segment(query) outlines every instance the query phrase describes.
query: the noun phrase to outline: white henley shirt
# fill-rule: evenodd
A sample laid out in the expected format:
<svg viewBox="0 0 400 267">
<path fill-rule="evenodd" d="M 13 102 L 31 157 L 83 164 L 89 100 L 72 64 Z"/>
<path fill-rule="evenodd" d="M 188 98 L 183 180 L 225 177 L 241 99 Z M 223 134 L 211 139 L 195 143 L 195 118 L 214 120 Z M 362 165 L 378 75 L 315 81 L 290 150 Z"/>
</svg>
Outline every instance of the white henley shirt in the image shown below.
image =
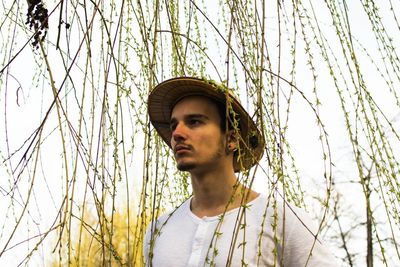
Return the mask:
<svg viewBox="0 0 400 267">
<path fill-rule="evenodd" d="M 287 205 L 283 207 L 282 202 L 276 202 L 276 207 L 271 207 L 266 196 L 261 195 L 243 207 L 231 210 L 220 216 L 199 218 L 191 212 L 190 207 L 191 198 L 184 202 L 181 206 L 171 213 L 165 214 L 156 221 L 151 231 L 151 225 L 147 230 L 144 245 L 144 251 L 146 266 L 163 267 L 172 267 L 229 266 L 283 266 L 287 267 L 316 266 L 337 266 L 332 254 L 321 243 L 319 238 L 315 238 L 316 229 L 307 215 L 299 209 L 295 208 L 290 209 Z"/>
</svg>

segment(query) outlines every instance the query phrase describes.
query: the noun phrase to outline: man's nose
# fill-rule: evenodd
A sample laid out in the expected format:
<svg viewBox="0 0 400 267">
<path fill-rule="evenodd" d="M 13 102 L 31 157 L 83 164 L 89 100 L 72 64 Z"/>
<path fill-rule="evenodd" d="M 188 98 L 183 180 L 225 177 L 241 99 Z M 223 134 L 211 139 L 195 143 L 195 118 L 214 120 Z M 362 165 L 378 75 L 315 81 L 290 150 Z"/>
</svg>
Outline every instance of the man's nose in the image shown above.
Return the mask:
<svg viewBox="0 0 400 267">
<path fill-rule="evenodd" d="M 186 138 L 186 128 L 183 123 L 177 123 L 176 127 L 175 128 L 172 132 L 172 137 L 174 141 L 176 141 L 181 140 Z"/>
</svg>

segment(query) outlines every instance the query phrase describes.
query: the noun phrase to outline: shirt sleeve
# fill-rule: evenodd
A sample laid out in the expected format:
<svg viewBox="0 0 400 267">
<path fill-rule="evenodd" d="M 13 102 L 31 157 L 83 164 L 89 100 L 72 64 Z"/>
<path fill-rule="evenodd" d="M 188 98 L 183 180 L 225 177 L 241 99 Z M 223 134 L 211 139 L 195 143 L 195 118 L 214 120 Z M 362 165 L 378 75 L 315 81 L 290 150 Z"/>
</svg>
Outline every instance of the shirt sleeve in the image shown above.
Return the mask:
<svg viewBox="0 0 400 267">
<path fill-rule="evenodd" d="M 150 231 L 150 227 L 151 226 L 147 227 L 145 235 L 143 242 L 143 252 L 144 266 L 149 266 L 148 263 L 148 259 L 149 259 L 148 255 L 149 251 Z"/>
<path fill-rule="evenodd" d="M 150 223 L 147 228 L 145 234 L 143 242 L 143 252 L 144 266 L 149 267 L 147 266 L 151 266 L 150 261 L 150 245 L 152 237 L 152 226 L 153 228 L 156 226 Z M 155 225 L 156 221 L 154 221 L 154 223 Z"/>
<path fill-rule="evenodd" d="M 338 266 L 337 263 L 329 249 L 323 243 L 320 236 L 318 234 L 318 228 L 316 225 L 306 213 L 300 209 L 296 208 L 289 208 L 287 205 L 283 214 L 285 228 L 282 247 L 282 256 L 283 266 L 287 267 L 304 266 L 313 267 L 322 266 L 329 267 Z"/>
</svg>

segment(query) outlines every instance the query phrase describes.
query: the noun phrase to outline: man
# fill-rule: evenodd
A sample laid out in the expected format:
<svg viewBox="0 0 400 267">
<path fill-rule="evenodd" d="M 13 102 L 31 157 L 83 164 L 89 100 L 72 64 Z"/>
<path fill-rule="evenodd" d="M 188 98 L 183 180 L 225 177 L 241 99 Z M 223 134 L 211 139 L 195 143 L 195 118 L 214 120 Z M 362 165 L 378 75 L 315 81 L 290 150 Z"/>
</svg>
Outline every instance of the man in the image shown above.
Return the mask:
<svg viewBox="0 0 400 267">
<path fill-rule="evenodd" d="M 257 127 L 249 115 L 227 89 L 208 81 L 186 77 L 182 77 L 165 81 L 153 89 L 148 98 L 148 110 L 151 122 L 161 137 L 173 151 L 178 170 L 190 172 L 193 196 L 172 212 L 162 216 L 147 229 L 144 245 L 146 266 L 304 266 L 335 266 L 331 255 L 321 244 L 310 225 L 309 219 L 300 211 L 291 207 L 283 201 L 277 202 L 248 188 L 239 182 L 235 172 L 245 171 L 256 165 L 262 156 L 264 148 L 264 140 Z"/>
</svg>

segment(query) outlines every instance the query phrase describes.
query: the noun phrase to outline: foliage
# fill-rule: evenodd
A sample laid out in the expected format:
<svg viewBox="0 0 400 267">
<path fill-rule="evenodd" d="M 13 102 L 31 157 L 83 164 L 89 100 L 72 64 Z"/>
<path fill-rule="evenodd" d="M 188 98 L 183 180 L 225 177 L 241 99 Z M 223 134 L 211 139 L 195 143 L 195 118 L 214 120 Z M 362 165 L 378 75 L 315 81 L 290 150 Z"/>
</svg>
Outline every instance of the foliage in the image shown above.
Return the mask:
<svg viewBox="0 0 400 267">
<path fill-rule="evenodd" d="M 70 245 L 67 246 L 60 246 L 58 250 L 52 256 L 48 254 L 50 261 L 48 266 L 64 266 L 68 265 L 73 266 L 102 266 L 106 265 L 117 266 L 142 266 L 143 264 L 141 245 L 137 247 L 132 246 L 143 242 L 139 239 L 142 234 L 140 232 L 140 223 L 137 219 L 136 215 L 124 209 L 119 212 L 115 212 L 114 215 L 106 218 L 112 218 L 112 221 L 108 221 L 104 224 L 100 224 L 95 216 L 89 210 L 84 219 L 79 218 L 79 227 L 71 232 L 76 236 L 72 236 L 71 240 L 62 240 L 59 242 Z M 70 255 L 70 257 L 63 257 L 63 255 Z M 126 217 L 129 213 L 130 218 Z M 105 229 L 100 229 L 101 226 Z"/>
<path fill-rule="evenodd" d="M 92 260 L 94 265 L 129 264 L 134 265 L 141 261 L 141 245 L 147 224 L 164 210 L 177 206 L 191 194 L 187 173 L 177 173 L 169 150 L 153 131 L 146 114 L 147 95 L 156 84 L 168 78 L 183 75 L 202 77 L 217 81 L 234 90 L 258 123 L 266 141 L 265 155 L 258 166 L 240 177 L 243 182 L 275 198 L 282 198 L 311 212 L 320 223 L 320 230 L 344 266 L 384 265 L 393 266 L 400 260 L 399 243 L 400 208 L 399 101 L 400 76 L 399 43 L 399 2 L 363 0 L 357 1 L 222 1 L 212 4 L 208 1 L 117 1 L 15 1 L 2 2 L 0 29 L 0 107 L 2 115 L 0 121 L 0 204 L 3 215 L 0 219 L 0 262 L 14 265 L 47 264 L 51 255 L 62 265 L 84 265 Z M 40 4 L 39 21 L 32 21 L 33 7 Z"/>
</svg>

